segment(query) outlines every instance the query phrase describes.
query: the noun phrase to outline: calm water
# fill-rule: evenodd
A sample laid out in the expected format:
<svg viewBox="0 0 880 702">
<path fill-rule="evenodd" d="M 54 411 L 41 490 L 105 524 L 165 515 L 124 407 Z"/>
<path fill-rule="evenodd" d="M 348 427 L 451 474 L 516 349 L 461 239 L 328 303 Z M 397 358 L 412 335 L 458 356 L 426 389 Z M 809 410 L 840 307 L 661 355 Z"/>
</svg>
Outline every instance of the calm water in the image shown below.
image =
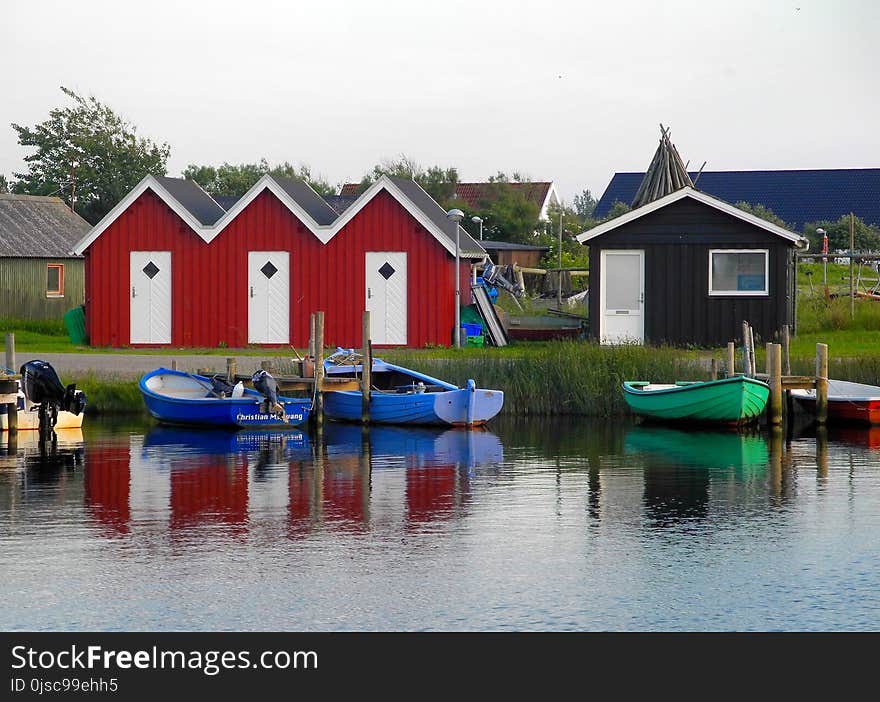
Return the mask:
<svg viewBox="0 0 880 702">
<path fill-rule="evenodd" d="M 322 443 L 301 433 L 195 433 L 144 425 L 112 426 L 88 419 L 85 432 L 62 437 L 54 454 L 44 455 L 24 432 L 13 456 L 0 449 L 0 630 L 875 630 L 880 628 L 880 429 L 788 437 L 763 434 L 705 433 L 589 421 L 501 421 L 488 432 L 374 429 L 364 437 L 359 427 L 328 425 Z"/>
</svg>

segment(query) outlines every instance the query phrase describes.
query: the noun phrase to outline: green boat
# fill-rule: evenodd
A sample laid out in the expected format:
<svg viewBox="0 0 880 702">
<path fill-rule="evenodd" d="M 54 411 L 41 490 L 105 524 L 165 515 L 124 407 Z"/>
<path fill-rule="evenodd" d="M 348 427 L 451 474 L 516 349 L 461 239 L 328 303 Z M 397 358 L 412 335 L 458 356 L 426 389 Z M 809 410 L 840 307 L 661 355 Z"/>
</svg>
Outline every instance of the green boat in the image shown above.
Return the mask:
<svg viewBox="0 0 880 702">
<path fill-rule="evenodd" d="M 623 387 L 625 400 L 635 414 L 645 417 L 668 421 L 685 421 L 723 423 L 746 423 L 756 420 L 765 408 L 769 395 L 769 386 L 765 383 L 743 375 L 719 380 L 700 382 L 680 382 L 673 384 L 654 384 L 646 382 L 624 382 Z"/>
</svg>

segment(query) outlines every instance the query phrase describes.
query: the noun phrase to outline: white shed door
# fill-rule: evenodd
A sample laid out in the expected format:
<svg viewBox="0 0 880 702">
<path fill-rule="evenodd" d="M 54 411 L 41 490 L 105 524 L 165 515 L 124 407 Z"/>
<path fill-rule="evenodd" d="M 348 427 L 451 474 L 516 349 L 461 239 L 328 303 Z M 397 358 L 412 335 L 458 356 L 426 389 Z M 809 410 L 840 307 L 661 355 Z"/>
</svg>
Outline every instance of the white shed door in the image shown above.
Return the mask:
<svg viewBox="0 0 880 702">
<path fill-rule="evenodd" d="M 248 339 L 249 343 L 272 343 L 285 344 L 289 343 L 290 301 L 290 282 L 289 253 L 285 251 L 250 251 L 248 255 Z"/>
<path fill-rule="evenodd" d="M 370 313 L 371 339 L 374 344 L 395 345 L 405 345 L 407 341 L 407 252 L 366 252 L 366 308 Z"/>
<path fill-rule="evenodd" d="M 600 303 L 601 325 L 600 339 L 602 344 L 629 343 L 644 343 L 644 250 L 602 250 L 601 255 L 601 288 Z"/>
<path fill-rule="evenodd" d="M 171 281 L 171 251 L 130 251 L 130 344 L 171 344 Z"/>
</svg>

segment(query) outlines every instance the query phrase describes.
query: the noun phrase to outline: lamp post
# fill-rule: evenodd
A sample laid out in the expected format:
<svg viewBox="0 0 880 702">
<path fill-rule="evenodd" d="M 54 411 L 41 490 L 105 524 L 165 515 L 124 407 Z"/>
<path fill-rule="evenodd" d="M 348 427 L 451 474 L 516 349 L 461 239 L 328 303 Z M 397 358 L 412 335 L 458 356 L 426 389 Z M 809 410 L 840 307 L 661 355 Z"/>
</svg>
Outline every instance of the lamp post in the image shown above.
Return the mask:
<svg viewBox="0 0 880 702">
<path fill-rule="evenodd" d="M 828 242 L 827 231 L 821 228 L 817 228 L 816 233 L 822 235 L 823 239 L 823 283 L 827 292 L 827 264 Z"/>
<path fill-rule="evenodd" d="M 454 223 L 455 231 L 455 320 L 454 343 L 456 348 L 461 348 L 460 296 L 460 245 L 459 224 L 465 215 L 460 209 L 452 209 L 447 212 L 447 218 Z"/>
<path fill-rule="evenodd" d="M 483 219 L 478 216 L 474 216 L 471 218 L 471 222 L 479 224 L 479 240 L 482 241 L 483 237 Z"/>
</svg>

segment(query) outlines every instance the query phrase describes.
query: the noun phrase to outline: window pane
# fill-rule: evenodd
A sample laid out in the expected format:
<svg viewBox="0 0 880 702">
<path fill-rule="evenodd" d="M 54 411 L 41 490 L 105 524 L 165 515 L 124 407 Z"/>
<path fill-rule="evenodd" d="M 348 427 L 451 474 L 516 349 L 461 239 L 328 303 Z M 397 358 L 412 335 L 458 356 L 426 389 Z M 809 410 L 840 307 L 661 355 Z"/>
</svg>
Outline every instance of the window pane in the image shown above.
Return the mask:
<svg viewBox="0 0 880 702">
<path fill-rule="evenodd" d="M 767 253 L 763 252 L 744 252 L 730 253 L 712 252 L 712 292 L 766 292 L 765 262 Z"/>
<path fill-rule="evenodd" d="M 56 293 L 60 292 L 60 266 L 48 266 L 47 271 L 47 292 L 52 293 Z"/>
<path fill-rule="evenodd" d="M 606 269 L 604 274 L 606 289 L 606 309 L 635 310 L 639 309 L 640 277 L 640 260 L 639 255 L 620 254 L 606 254 Z"/>
</svg>

